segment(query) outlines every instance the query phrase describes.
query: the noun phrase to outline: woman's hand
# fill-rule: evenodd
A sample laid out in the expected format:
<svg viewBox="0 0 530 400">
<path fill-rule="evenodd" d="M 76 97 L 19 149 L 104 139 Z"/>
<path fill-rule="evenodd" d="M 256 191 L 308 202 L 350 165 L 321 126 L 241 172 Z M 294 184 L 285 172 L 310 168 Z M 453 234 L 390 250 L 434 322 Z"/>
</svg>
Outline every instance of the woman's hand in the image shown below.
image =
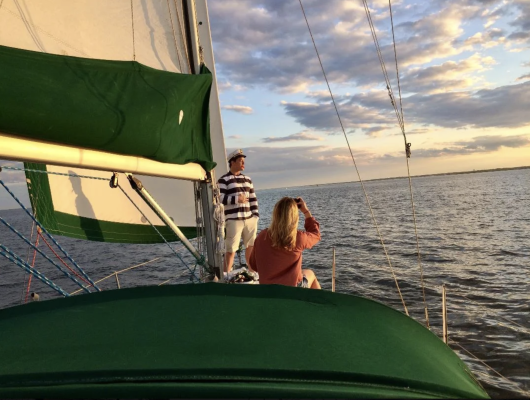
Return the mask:
<svg viewBox="0 0 530 400">
<path fill-rule="evenodd" d="M 300 197 L 298 197 L 297 200 L 297 204 L 300 205 L 300 210 L 304 215 L 308 213 L 310 213 L 304 200 Z"/>
</svg>

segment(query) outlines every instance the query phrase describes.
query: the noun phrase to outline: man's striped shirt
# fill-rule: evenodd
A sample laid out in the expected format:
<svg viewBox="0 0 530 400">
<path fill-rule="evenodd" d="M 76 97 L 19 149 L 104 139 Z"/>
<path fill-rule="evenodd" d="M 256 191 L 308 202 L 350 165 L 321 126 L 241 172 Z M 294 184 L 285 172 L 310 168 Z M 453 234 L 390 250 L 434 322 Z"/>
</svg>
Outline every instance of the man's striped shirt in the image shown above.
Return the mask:
<svg viewBox="0 0 530 400">
<path fill-rule="evenodd" d="M 241 173 L 237 175 L 228 172 L 228 173 L 220 177 L 218 181 L 221 197 L 221 201 L 224 205 L 225 219 L 228 220 L 243 220 L 251 218 L 253 216 L 259 217 L 258 208 L 258 203 L 251 178 Z M 246 203 L 238 203 L 238 196 L 243 193 L 248 197 Z"/>
</svg>

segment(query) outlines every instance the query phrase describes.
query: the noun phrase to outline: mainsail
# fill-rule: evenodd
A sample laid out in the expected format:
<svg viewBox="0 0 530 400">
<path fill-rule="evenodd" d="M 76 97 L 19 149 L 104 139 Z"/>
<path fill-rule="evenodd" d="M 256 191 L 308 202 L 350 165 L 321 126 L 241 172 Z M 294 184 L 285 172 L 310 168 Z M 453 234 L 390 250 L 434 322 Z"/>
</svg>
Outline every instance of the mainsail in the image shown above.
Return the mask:
<svg viewBox="0 0 530 400">
<path fill-rule="evenodd" d="M 0 157 L 47 164 L 26 163 L 26 175 L 33 208 L 47 229 L 56 234 L 92 240 L 138 243 L 148 243 L 161 241 L 152 224 L 169 240 L 177 240 L 154 212 L 133 193 L 123 175 L 120 185 L 139 206 L 141 213 L 120 190 L 109 188 L 108 180 L 82 179 L 78 177 L 110 178 L 112 173 L 102 171 L 130 172 L 149 176 L 139 176 L 145 186 L 187 237 L 195 236 L 196 215 L 193 183 L 160 178 L 173 177 L 191 180 L 201 179 L 218 164 L 217 175 L 226 172 L 225 152 L 215 80 L 206 68 L 200 68 L 199 60 L 202 56 L 216 78 L 207 15 L 200 17 L 206 10 L 195 10 L 193 1 L 123 0 L 109 2 L 88 0 L 69 1 L 5 0 L 0 3 L 0 96 L 7 101 L 0 114 Z M 201 18 L 200 32 L 196 17 Z M 49 175 L 37 171 L 54 173 Z"/>
</svg>

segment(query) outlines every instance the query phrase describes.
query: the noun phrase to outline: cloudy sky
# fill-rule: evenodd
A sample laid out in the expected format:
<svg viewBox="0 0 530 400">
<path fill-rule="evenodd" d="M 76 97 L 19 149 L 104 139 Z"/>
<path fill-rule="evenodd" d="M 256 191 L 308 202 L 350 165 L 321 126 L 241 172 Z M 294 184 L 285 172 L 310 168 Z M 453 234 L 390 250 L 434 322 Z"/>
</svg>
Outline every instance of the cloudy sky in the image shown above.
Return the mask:
<svg viewBox="0 0 530 400">
<path fill-rule="evenodd" d="M 424 0 L 416 2 L 392 0 L 392 7 L 406 138 L 412 145 L 411 174 L 415 175 L 530 165 L 530 0 Z M 358 180 L 357 175 L 338 119 L 298 0 L 208 0 L 227 152 L 241 147 L 248 156 L 246 171 L 253 179 L 257 189 Z M 388 93 L 362 0 L 302 0 L 303 5 L 353 153 L 363 179 L 406 176 L 407 172 L 403 138 Z M 368 4 L 391 85 L 397 100 L 398 92 L 388 0 L 369 0 Z M 1 178 L 8 182 L 23 181 L 23 175 L 4 170 Z M 0 203 L 6 194 L 0 190 Z M 20 194 L 26 193 L 21 183 Z"/>
<path fill-rule="evenodd" d="M 530 165 L 530 0 L 396 1 L 392 0 L 392 7 L 405 128 L 408 142 L 412 143 L 411 175 Z M 246 172 L 253 178 L 256 187 L 262 188 L 357 180 L 355 169 L 338 119 L 298 0 L 208 0 L 227 150 L 243 148 L 248 156 Z M 362 1 L 302 0 L 303 5 L 353 153 L 363 179 L 403 176 L 407 174 L 403 137 L 387 92 L 384 78 Z M 368 2 L 385 66 L 396 98 L 398 93 L 388 0 L 377 0 Z"/>
</svg>

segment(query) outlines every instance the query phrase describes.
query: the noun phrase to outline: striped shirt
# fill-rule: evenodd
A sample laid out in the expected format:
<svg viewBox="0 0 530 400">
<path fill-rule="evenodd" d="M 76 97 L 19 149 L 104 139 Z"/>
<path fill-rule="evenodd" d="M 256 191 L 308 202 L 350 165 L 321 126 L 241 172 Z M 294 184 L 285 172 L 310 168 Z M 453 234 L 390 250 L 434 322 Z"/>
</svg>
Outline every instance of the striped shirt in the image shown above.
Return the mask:
<svg viewBox="0 0 530 400">
<path fill-rule="evenodd" d="M 224 205 L 225 219 L 228 220 L 243 220 L 248 219 L 254 216 L 259 217 L 258 208 L 258 203 L 251 178 L 241 173 L 237 175 L 228 172 L 228 173 L 220 177 L 218 181 L 221 197 L 221 201 Z M 245 193 L 247 197 L 247 201 L 244 203 L 238 203 L 238 197 L 241 193 Z"/>
</svg>

